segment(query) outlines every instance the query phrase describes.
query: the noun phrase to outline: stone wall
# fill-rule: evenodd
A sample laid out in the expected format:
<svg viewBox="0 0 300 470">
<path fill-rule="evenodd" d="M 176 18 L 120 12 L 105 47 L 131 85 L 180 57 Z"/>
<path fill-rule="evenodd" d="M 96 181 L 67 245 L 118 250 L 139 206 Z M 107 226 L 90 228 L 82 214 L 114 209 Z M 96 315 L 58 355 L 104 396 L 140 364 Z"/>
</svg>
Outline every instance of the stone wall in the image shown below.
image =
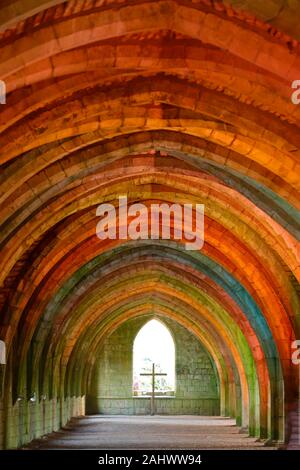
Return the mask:
<svg viewBox="0 0 300 470">
<path fill-rule="evenodd" d="M 85 397 L 70 397 L 61 402 L 57 399 L 32 402 L 25 400 L 17 401 L 13 404 L 9 404 L 4 407 L 1 400 L 1 412 L 3 413 L 10 425 L 1 436 L 1 448 L 15 448 L 20 447 L 28 443 L 33 439 L 60 429 L 64 425 L 68 422 L 71 417 L 80 416 L 85 415 Z"/>
<path fill-rule="evenodd" d="M 129 320 L 121 326 L 105 340 L 99 356 L 90 393 L 87 402 L 87 411 L 91 413 L 116 414 L 150 414 L 150 399 L 142 397 L 132 397 L 132 388 L 133 342 L 140 328 L 152 317 Z M 169 329 L 175 342 L 176 360 L 176 388 L 175 397 L 156 398 L 156 413 L 161 414 L 191 414 L 214 415 L 220 414 L 220 407 L 218 385 L 218 378 L 211 359 L 206 351 L 195 336 L 176 322 L 164 319 L 164 323 Z"/>
</svg>

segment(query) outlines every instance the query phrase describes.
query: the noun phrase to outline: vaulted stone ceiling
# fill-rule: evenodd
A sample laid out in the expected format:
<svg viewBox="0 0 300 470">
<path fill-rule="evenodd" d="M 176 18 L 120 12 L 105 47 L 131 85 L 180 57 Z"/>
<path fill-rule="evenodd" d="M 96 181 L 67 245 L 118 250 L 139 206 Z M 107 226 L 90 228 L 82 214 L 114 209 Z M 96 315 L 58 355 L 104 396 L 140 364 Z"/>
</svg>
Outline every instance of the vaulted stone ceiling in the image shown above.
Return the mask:
<svg viewBox="0 0 300 470">
<path fill-rule="evenodd" d="M 8 406 L 2 446 L 12 446 L 29 439 L 25 432 L 23 440 L 9 425 L 21 397 L 61 401 L 87 394 L 97 352 L 103 338 L 128 318 L 154 312 L 174 319 L 196 334 L 214 358 L 220 376 L 222 413 L 237 417 L 241 425 L 248 426 L 252 435 L 284 440 L 288 410 L 297 402 L 298 371 L 291 361 L 291 342 L 299 336 L 300 313 L 299 306 L 300 107 L 291 103 L 291 81 L 300 78 L 299 1 L 231 1 L 189 0 L 26 1 L 7 1 L 0 11 L 0 77 L 7 85 L 7 104 L 0 107 L 1 209 L 1 338 L 7 345 L 8 363 L 5 369 L 3 397 Z M 192 202 L 205 204 L 205 244 L 200 252 L 188 252 L 175 240 L 100 241 L 95 234 L 97 205 L 103 201 L 116 203 L 120 194 L 127 194 L 130 201 Z M 60 424 L 79 410 L 74 403 L 58 420 Z M 39 422 L 33 435 L 41 435 L 45 430 Z"/>
</svg>

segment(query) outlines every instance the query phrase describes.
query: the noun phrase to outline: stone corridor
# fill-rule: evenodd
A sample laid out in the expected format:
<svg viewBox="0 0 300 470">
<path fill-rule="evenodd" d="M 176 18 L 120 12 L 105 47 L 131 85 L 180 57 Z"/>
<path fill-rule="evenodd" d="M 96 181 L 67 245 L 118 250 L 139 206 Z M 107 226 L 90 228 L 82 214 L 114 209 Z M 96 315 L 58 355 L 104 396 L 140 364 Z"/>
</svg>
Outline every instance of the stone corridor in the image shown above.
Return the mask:
<svg viewBox="0 0 300 470">
<path fill-rule="evenodd" d="M 149 446 L 261 447 L 264 441 L 299 449 L 300 269 L 300 0 L 7 0 L 0 4 L 0 449 L 20 449 L 50 433 L 57 433 L 38 443 L 42 446 L 139 446 L 140 429 Z M 135 337 L 144 324 L 153 318 L 163 323 L 175 342 L 175 387 L 157 391 L 163 395 L 158 412 L 171 417 L 155 418 L 136 416 L 149 413 L 148 397 L 134 388 L 132 352 Z M 149 220 L 152 206 L 158 207 L 158 219 Z M 197 249 L 187 249 L 199 237 Z M 126 200 L 128 212 L 118 202 Z"/>
</svg>

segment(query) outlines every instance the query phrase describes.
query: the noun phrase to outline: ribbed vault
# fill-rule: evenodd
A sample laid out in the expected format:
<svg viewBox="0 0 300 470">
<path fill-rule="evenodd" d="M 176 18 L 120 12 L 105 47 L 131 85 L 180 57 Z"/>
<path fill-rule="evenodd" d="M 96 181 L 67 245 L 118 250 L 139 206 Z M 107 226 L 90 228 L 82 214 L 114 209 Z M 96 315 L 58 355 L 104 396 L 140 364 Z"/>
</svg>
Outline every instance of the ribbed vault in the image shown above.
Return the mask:
<svg viewBox="0 0 300 470">
<path fill-rule="evenodd" d="M 299 279 L 300 107 L 291 103 L 292 81 L 300 78 L 300 39 L 294 11 L 298 2 L 235 2 L 202 0 L 68 1 L 12 1 L 0 9 L 0 78 L 6 82 L 7 104 L 0 107 L 1 206 L 0 337 L 6 344 L 8 359 L 3 371 L 4 429 L 2 447 L 15 447 L 64 424 L 70 416 L 83 413 L 83 397 L 88 395 L 96 358 L 104 339 L 126 320 L 151 313 L 175 320 L 199 337 L 213 359 L 220 377 L 221 414 L 236 417 L 238 423 L 253 435 L 285 442 L 289 434 L 287 415 L 298 399 L 298 369 L 291 361 L 291 344 L 300 335 Z M 187 251 L 179 240 L 99 240 L 96 236 L 96 207 L 104 201 L 116 205 L 121 194 L 127 194 L 129 202 L 201 203 L 205 205 L 205 242 L 202 251 Z M 40 416 L 45 405 L 52 425 L 38 424 L 30 432 L 21 414 Z"/>
</svg>

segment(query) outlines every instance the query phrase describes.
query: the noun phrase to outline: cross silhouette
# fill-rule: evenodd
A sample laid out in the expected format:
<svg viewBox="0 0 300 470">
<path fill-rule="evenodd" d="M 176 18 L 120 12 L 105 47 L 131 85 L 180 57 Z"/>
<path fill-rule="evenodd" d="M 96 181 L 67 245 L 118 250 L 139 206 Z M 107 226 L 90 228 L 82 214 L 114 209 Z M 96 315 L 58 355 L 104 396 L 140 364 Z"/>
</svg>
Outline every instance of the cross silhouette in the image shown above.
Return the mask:
<svg viewBox="0 0 300 470">
<path fill-rule="evenodd" d="M 141 376 L 152 376 L 152 383 L 151 402 L 151 415 L 153 416 L 155 413 L 155 377 L 158 376 L 165 376 L 168 374 L 166 373 L 161 373 L 155 372 L 155 365 L 153 362 L 152 367 L 152 372 L 150 373 L 140 373 Z"/>
</svg>

